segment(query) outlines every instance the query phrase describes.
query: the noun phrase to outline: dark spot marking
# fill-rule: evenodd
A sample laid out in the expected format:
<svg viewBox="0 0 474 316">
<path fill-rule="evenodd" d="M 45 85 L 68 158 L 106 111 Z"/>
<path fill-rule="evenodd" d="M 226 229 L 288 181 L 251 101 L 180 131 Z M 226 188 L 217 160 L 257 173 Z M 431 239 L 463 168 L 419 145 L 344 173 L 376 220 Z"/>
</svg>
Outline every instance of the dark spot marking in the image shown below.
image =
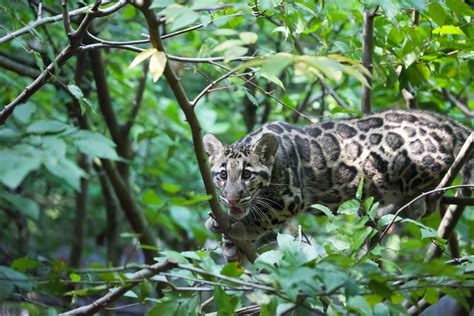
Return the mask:
<svg viewBox="0 0 474 316">
<path fill-rule="evenodd" d="M 268 129 L 278 134 L 280 134 L 284 132 L 284 129 L 281 127 L 275 124 L 270 124 L 266 126 Z"/>
<path fill-rule="evenodd" d="M 395 133 L 391 132 L 389 132 L 386 137 L 386 142 L 388 145 L 392 150 L 396 150 L 400 148 L 404 143 L 404 142 L 403 138 L 399 135 Z"/>
<path fill-rule="evenodd" d="M 424 136 L 426 134 L 426 130 L 422 128 L 420 128 L 419 131 L 420 131 L 420 135 Z"/>
<path fill-rule="evenodd" d="M 309 162 L 311 158 L 310 144 L 308 139 L 300 137 L 301 136 L 296 135 L 295 137 L 295 141 L 297 148 L 299 154 L 301 159 L 307 162 Z"/>
<path fill-rule="evenodd" d="M 374 134 L 370 134 L 369 139 L 370 144 L 375 145 L 379 144 L 381 142 L 382 136 L 383 135 L 379 134 L 373 133 Z"/>
<path fill-rule="evenodd" d="M 306 129 L 306 130 L 309 135 L 313 137 L 318 137 L 320 134 L 321 136 L 322 130 L 314 126 L 311 126 Z"/>
<path fill-rule="evenodd" d="M 426 156 L 422 158 L 422 164 L 428 167 L 430 167 L 435 161 L 433 157 L 430 156 Z"/>
<path fill-rule="evenodd" d="M 361 130 L 365 132 L 366 132 L 373 128 L 378 128 L 382 126 L 383 126 L 383 120 L 380 118 L 376 117 L 372 117 L 370 118 L 362 119 L 357 121 L 357 125 L 359 128 Z"/>
<path fill-rule="evenodd" d="M 288 131 L 289 132 L 293 131 L 294 130 L 298 131 L 302 131 L 302 128 L 298 126 L 294 125 L 291 125 L 287 123 L 281 122 L 280 125 L 284 127 L 284 129 Z"/>
<path fill-rule="evenodd" d="M 353 181 L 357 174 L 357 170 L 355 167 L 346 165 L 345 163 L 340 163 L 335 173 L 335 175 L 336 183 L 341 185 L 346 184 L 348 184 Z"/>
<path fill-rule="evenodd" d="M 313 155 L 312 153 L 312 163 L 315 168 L 319 169 L 323 169 L 326 167 L 326 163 L 325 159 L 324 154 L 321 147 L 318 142 L 314 141 L 311 141 Z"/>
<path fill-rule="evenodd" d="M 420 154 L 424 152 L 424 147 L 423 143 L 419 140 L 417 139 L 409 144 L 409 147 L 412 153 L 415 154 Z"/>
<path fill-rule="evenodd" d="M 398 153 L 395 157 L 393 161 L 393 172 L 399 175 L 400 174 L 402 173 L 404 169 L 408 167 L 410 163 L 410 159 L 408 158 L 407 151 L 405 150 L 401 151 L 403 152 Z"/>
<path fill-rule="evenodd" d="M 416 134 L 416 129 L 413 129 L 415 128 L 405 126 L 405 127 L 402 128 L 407 132 L 408 137 L 414 137 Z"/>
<path fill-rule="evenodd" d="M 387 113 L 385 117 L 388 121 L 396 122 L 397 123 L 401 123 L 402 121 L 415 122 L 417 121 L 417 119 L 414 115 L 410 114 L 402 113 L 390 112 L 392 113 Z"/>
<path fill-rule="evenodd" d="M 321 143 L 324 150 L 330 160 L 335 161 L 339 158 L 340 152 L 340 148 L 339 144 L 337 140 L 333 135 L 329 134 L 326 134 L 322 136 Z"/>
<path fill-rule="evenodd" d="M 359 136 L 359 139 L 363 141 L 364 140 L 366 139 L 366 135 L 362 134 Z"/>
<path fill-rule="evenodd" d="M 430 139 L 427 138 L 425 143 L 427 151 L 432 152 L 430 153 L 435 153 L 437 152 L 437 148 Z"/>
<path fill-rule="evenodd" d="M 349 159 L 353 159 L 353 160 L 357 159 L 361 155 L 362 149 L 361 145 L 358 143 L 354 141 L 350 143 L 345 145 L 344 148 L 344 152 L 347 156 Z"/>
<path fill-rule="evenodd" d="M 321 124 L 322 127 L 327 130 L 327 129 L 331 129 L 334 128 L 334 122 L 332 122 L 328 121 L 330 122 L 325 122 Z"/>
<path fill-rule="evenodd" d="M 345 124 L 339 123 L 336 128 L 337 132 L 344 138 L 349 138 L 354 137 L 357 133 L 356 129 L 350 126 Z"/>
<path fill-rule="evenodd" d="M 377 171 L 382 172 L 384 172 L 383 173 L 387 171 L 387 167 L 388 163 L 387 161 L 383 160 L 383 158 L 376 153 L 375 152 L 371 152 L 370 154 L 373 165 Z"/>
<path fill-rule="evenodd" d="M 275 220 L 274 218 L 271 222 L 271 224 L 275 226 L 279 224 L 279 220 L 275 218 Z"/>
</svg>

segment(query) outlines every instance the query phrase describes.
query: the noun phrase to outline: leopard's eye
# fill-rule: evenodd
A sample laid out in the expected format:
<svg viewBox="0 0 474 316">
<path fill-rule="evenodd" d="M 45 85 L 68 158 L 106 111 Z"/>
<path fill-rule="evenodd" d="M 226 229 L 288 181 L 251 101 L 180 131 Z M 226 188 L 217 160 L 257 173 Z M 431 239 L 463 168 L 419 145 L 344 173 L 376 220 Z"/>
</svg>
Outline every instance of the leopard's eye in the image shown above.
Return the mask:
<svg viewBox="0 0 474 316">
<path fill-rule="evenodd" d="M 227 172 L 225 170 L 221 170 L 219 175 L 222 180 L 226 180 L 228 176 Z"/>
<path fill-rule="evenodd" d="M 244 170 L 242 174 L 242 178 L 245 180 L 247 180 L 251 178 L 252 174 L 249 170 Z"/>
</svg>

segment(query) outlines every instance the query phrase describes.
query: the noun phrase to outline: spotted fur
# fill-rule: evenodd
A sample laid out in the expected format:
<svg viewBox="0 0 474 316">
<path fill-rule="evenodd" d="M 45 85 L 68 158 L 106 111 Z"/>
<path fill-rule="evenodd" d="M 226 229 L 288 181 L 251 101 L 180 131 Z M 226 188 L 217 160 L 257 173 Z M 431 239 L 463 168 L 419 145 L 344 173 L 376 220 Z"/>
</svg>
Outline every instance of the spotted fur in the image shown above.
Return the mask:
<svg viewBox="0 0 474 316">
<path fill-rule="evenodd" d="M 232 237 L 240 239 L 255 239 L 302 211 L 309 210 L 312 204 L 320 203 L 335 209 L 343 202 L 354 197 L 360 180 L 364 177 L 364 195 L 376 197 L 386 209 L 395 209 L 427 190 L 434 188 L 448 169 L 471 131 L 463 125 L 434 113 L 419 111 L 388 111 L 355 119 L 324 122 L 306 126 L 296 126 L 282 122 L 268 123 L 232 145 L 224 145 L 213 135 L 205 135 L 204 142 L 212 168 L 212 176 L 221 193 L 220 198 L 230 209 L 230 215 L 236 220 L 229 233 Z M 464 170 L 464 174 L 468 179 L 473 178 L 474 156 L 471 157 Z M 410 217 L 423 216 L 412 209 Z M 215 227 L 215 222 L 210 218 L 208 227 Z M 426 211 L 421 206 L 421 214 Z"/>
</svg>

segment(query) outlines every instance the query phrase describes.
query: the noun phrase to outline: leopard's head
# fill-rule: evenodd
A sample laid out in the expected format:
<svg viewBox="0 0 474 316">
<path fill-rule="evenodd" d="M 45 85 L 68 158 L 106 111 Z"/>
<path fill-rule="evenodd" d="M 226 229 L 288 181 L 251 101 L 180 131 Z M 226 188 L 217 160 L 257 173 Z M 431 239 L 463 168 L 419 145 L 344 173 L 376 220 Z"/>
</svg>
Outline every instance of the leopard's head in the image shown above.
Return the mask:
<svg viewBox="0 0 474 316">
<path fill-rule="evenodd" d="M 271 180 L 272 169 L 275 159 L 275 154 L 279 145 L 277 137 L 272 134 L 264 134 L 252 145 L 237 143 L 230 145 L 222 144 L 213 134 L 208 134 L 203 137 L 205 149 L 209 157 L 213 179 L 217 187 L 220 191 L 220 198 L 229 209 L 229 214 L 236 219 L 241 219 L 249 213 L 249 207 L 252 201 L 261 189 L 269 185 Z"/>
</svg>

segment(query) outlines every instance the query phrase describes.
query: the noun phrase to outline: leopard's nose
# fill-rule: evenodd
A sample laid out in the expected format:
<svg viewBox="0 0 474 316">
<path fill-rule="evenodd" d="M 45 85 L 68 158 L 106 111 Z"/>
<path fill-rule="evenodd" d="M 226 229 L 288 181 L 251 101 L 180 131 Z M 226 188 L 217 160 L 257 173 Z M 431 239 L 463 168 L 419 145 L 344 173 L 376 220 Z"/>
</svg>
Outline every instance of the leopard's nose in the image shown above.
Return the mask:
<svg viewBox="0 0 474 316">
<path fill-rule="evenodd" d="M 240 198 L 236 197 L 227 197 L 227 200 L 229 204 L 230 205 L 232 206 L 237 205 L 240 200 Z"/>
</svg>

